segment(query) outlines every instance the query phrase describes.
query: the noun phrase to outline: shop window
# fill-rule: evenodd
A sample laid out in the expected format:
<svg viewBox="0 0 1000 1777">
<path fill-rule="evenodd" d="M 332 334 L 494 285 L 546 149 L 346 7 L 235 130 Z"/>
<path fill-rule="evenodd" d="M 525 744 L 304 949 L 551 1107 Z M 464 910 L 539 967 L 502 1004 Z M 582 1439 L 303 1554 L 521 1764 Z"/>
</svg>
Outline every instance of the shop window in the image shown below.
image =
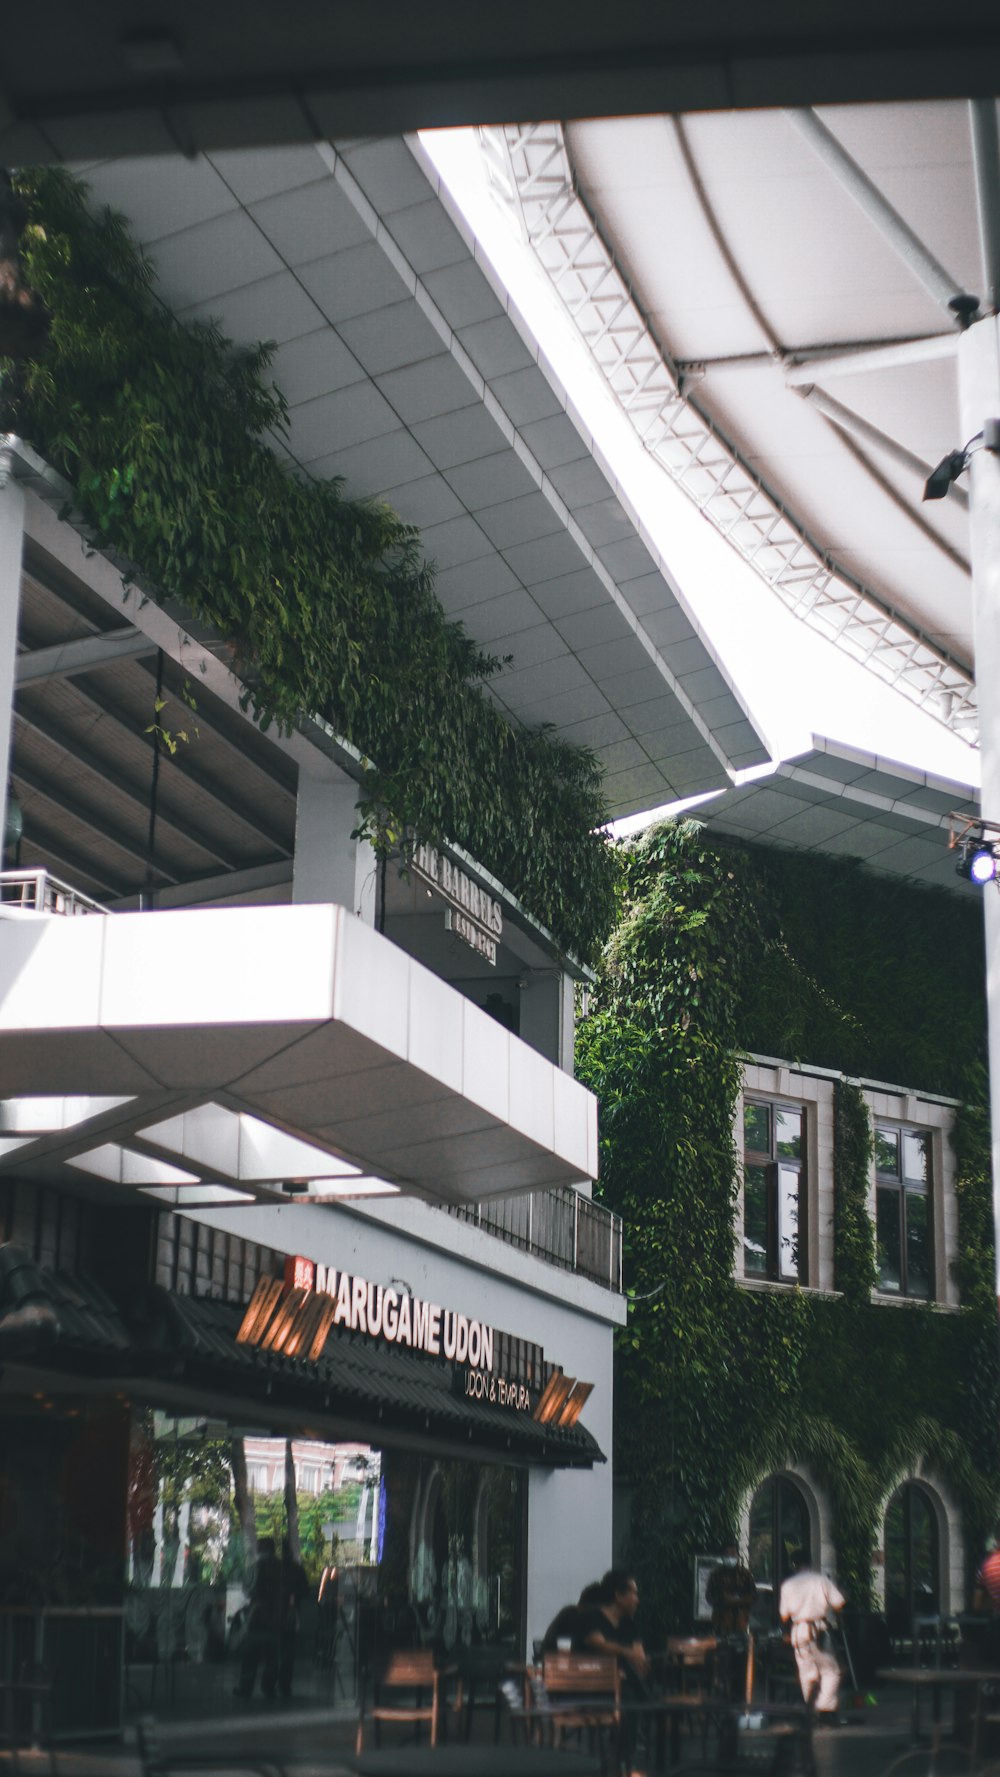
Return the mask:
<svg viewBox="0 0 1000 1777">
<path fill-rule="evenodd" d="M 805 1164 L 806 1115 L 803 1107 L 748 1099 L 744 1103 L 744 1218 L 743 1227 L 744 1275 L 788 1283 L 807 1283 L 806 1175 Z"/>
<path fill-rule="evenodd" d="M 932 1158 L 931 1131 L 880 1123 L 875 1127 L 876 1221 L 878 1288 L 881 1292 L 921 1299 L 933 1297 Z"/>
<path fill-rule="evenodd" d="M 749 1564 L 759 1590 L 753 1617 L 764 1627 L 772 1627 L 778 1623 L 778 1608 L 781 1586 L 794 1570 L 800 1553 L 811 1563 L 811 1526 L 808 1504 L 802 1488 L 786 1474 L 769 1477 L 758 1489 L 751 1503 L 749 1529 Z"/>
<path fill-rule="evenodd" d="M 940 1557 L 938 1521 L 934 1505 L 927 1491 L 916 1483 L 907 1482 L 895 1494 L 887 1509 L 885 1523 L 885 1568 L 886 1616 L 890 1634 L 907 1637 L 912 1633 L 914 1618 L 936 1615 L 940 1607 Z"/>
</svg>

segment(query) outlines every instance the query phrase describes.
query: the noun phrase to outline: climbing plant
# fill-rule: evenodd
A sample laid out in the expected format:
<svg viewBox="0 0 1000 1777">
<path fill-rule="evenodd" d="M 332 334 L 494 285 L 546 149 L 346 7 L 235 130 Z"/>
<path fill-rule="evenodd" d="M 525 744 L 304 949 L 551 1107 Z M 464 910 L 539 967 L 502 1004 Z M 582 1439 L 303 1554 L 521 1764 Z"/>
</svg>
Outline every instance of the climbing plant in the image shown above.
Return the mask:
<svg viewBox="0 0 1000 1777">
<path fill-rule="evenodd" d="M 185 605 L 235 646 L 237 661 L 257 721 L 287 728 L 304 712 L 322 715 L 370 761 L 362 788 L 361 822 L 382 849 L 391 850 L 407 827 L 429 842 L 456 839 L 493 871 L 566 946 L 586 956 L 604 939 L 612 917 L 614 864 L 599 830 L 605 816 L 599 764 L 591 751 L 561 743 L 550 728 L 521 729 L 508 722 L 483 689 L 501 665 L 443 613 L 417 533 L 381 502 L 346 499 L 336 481 L 316 481 L 296 472 L 280 446 L 288 425 L 286 401 L 269 377 L 270 347 L 236 350 L 214 325 L 180 322 L 158 300 L 153 267 L 114 213 L 91 214 L 84 187 L 58 168 L 19 174 L 15 183 L 28 217 L 21 244 L 28 275 L 51 316 L 48 348 L 27 365 L 0 364 L 0 427 L 18 432 L 70 480 L 78 506 L 99 546 L 118 552 L 144 581 Z"/>
<path fill-rule="evenodd" d="M 578 1035 L 578 1072 L 600 1097 L 601 1195 L 625 1219 L 629 1320 L 619 1342 L 616 1384 L 616 1461 L 633 1488 L 630 1558 L 637 1567 L 652 1635 L 690 1618 L 692 1557 L 722 1547 L 735 1531 L 745 1500 L 767 1474 L 793 1463 L 807 1464 L 831 1502 L 839 1575 L 855 1608 L 873 1602 L 872 1564 L 886 1499 L 919 1459 L 932 1460 L 960 1504 L 970 1545 L 984 1532 L 997 1505 L 1000 1419 L 984 1067 L 985 1018 L 980 907 L 879 879 L 856 865 L 710 840 L 695 821 L 656 826 L 622 849 L 618 923 L 602 957 L 597 988 Z M 853 1074 L 834 1088 L 835 1298 L 799 1289 L 744 1289 L 733 1283 L 738 1166 L 733 1129 L 743 1054 L 782 1056 Z M 917 1303 L 897 1312 L 872 1303 L 874 1233 L 867 1207 L 872 1134 L 858 1076 L 964 1096 L 955 1127 L 962 1313 L 943 1315 Z"/>
</svg>

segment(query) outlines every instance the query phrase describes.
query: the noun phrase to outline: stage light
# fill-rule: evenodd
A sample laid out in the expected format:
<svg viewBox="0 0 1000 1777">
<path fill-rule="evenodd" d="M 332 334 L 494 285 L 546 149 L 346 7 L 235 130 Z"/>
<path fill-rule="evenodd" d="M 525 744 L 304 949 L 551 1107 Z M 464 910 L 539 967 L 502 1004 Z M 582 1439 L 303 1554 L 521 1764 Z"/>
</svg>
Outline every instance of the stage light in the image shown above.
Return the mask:
<svg viewBox="0 0 1000 1777">
<path fill-rule="evenodd" d="M 998 871 L 998 848 L 993 844 L 969 839 L 960 845 L 956 873 L 973 884 L 981 887 L 992 881 L 996 880 Z"/>
<path fill-rule="evenodd" d="M 997 873 L 997 859 L 992 847 L 981 847 L 972 852 L 969 862 L 969 879 L 975 883 L 982 885 L 994 879 Z"/>
</svg>

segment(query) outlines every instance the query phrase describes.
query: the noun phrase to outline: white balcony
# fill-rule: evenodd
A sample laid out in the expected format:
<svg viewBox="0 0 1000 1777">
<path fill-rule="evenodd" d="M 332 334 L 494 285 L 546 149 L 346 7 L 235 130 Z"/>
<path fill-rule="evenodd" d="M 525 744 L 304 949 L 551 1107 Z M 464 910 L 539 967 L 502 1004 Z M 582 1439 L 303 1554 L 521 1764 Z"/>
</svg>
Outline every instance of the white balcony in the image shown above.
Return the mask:
<svg viewBox="0 0 1000 1777">
<path fill-rule="evenodd" d="M 467 1203 L 590 1179 L 597 1170 L 596 1101 L 580 1085 L 347 910 L 329 904 L 125 914 L 84 920 L 42 915 L 0 922 L 0 1171 L 48 1178 L 65 1167 L 92 1190 L 149 1193 L 176 1204 L 354 1196 L 398 1189 L 442 1204 Z"/>
</svg>

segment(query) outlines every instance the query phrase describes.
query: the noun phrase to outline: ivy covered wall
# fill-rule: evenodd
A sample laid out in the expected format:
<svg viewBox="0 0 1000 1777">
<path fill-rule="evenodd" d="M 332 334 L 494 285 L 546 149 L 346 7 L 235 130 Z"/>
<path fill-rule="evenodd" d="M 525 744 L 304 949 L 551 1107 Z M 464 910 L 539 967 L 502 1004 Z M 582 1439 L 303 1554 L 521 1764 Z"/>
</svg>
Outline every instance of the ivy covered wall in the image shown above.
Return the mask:
<svg viewBox="0 0 1000 1777">
<path fill-rule="evenodd" d="M 656 826 L 622 849 L 620 920 L 602 960 L 599 985 L 578 1037 L 578 1072 L 601 1100 L 601 1195 L 625 1219 L 631 1310 L 620 1344 L 616 1385 L 616 1473 L 633 1485 L 630 1550 L 653 1629 L 665 1630 L 690 1620 L 692 1555 L 718 1550 L 735 1533 L 746 1497 L 773 1469 L 805 1464 L 830 1501 L 840 1578 L 856 1607 L 872 1604 L 872 1565 L 885 1497 L 921 1457 L 931 1457 L 962 1508 L 967 1540 L 974 1548 L 994 1517 L 1000 1479 L 1000 1416 L 985 1095 L 985 1015 L 981 910 L 976 902 L 875 877 L 853 862 L 712 842 L 694 821 Z M 872 1133 L 861 1093 L 845 1078 L 835 1091 L 835 1281 L 841 1299 L 819 1298 L 801 1290 L 747 1291 L 733 1283 L 737 1163 L 734 1116 L 743 1052 L 756 1052 L 964 1099 L 955 1134 L 958 1171 L 961 1314 L 872 1306 L 873 1233 L 865 1202 Z"/>
<path fill-rule="evenodd" d="M 443 613 L 417 533 L 381 502 L 345 499 L 337 483 L 309 480 L 278 460 L 288 409 L 268 374 L 270 348 L 236 349 L 214 327 L 177 321 L 156 297 L 154 269 L 113 213 L 90 214 L 85 188 L 58 168 L 21 173 L 14 182 L 26 216 L 21 246 L 31 286 L 44 299 L 51 321 L 48 346 L 26 366 L 0 360 L 0 430 L 17 432 L 70 480 L 78 506 L 100 547 L 115 549 L 164 597 L 177 597 L 231 643 L 257 719 L 287 727 L 301 713 L 322 715 L 372 762 L 363 789 L 362 812 L 375 843 L 390 847 L 406 826 L 427 842 L 456 841 L 493 872 L 566 947 L 587 958 L 604 939 L 613 917 L 613 859 L 598 830 L 605 817 L 600 766 L 591 751 L 561 743 L 550 729 L 511 725 L 482 689 L 500 665 Z"/>
</svg>

